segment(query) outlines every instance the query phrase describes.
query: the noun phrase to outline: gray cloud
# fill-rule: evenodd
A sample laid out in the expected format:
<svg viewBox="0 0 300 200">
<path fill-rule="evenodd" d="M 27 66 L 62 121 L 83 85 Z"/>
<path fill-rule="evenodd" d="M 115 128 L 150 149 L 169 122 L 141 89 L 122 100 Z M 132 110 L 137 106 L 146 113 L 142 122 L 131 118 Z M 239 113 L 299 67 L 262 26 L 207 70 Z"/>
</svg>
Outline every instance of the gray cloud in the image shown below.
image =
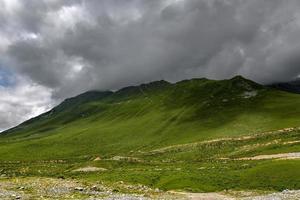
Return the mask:
<svg viewBox="0 0 300 200">
<path fill-rule="evenodd" d="M 64 1 L 52 0 L 30 0 L 26 1 L 10 0 L 0 0 L 1 9 L 0 16 L 0 59 L 17 74 L 51 91 L 53 100 L 59 100 L 92 89 L 115 89 L 128 85 L 160 79 L 165 79 L 172 81 L 195 77 L 204 77 L 221 79 L 240 74 L 259 82 L 264 83 L 289 80 L 297 77 L 300 73 L 300 61 L 299 57 L 300 43 L 300 16 L 299 12 L 300 4 L 299 0 L 250 0 L 126 0 L 68 0 Z"/>
<path fill-rule="evenodd" d="M 20 77 L 16 77 L 17 81 L 17 84 L 7 87 L 0 86 L 0 111 L 1 109 L 0 116 L 0 132 L 10 127 L 14 126 L 23 121 L 31 117 L 35 116 L 44 112 L 51 108 L 56 102 L 51 98 L 51 90 L 39 85 L 35 84 L 30 81 Z"/>
</svg>

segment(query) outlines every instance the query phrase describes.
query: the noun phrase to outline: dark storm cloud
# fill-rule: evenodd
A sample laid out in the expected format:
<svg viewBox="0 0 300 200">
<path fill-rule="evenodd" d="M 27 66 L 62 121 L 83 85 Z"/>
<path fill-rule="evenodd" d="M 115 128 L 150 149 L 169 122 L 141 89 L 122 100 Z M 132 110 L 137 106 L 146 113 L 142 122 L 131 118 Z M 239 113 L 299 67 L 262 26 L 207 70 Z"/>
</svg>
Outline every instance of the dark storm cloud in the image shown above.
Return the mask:
<svg viewBox="0 0 300 200">
<path fill-rule="evenodd" d="M 284 1 L 272 0 L 263 1 L 259 0 L 248 1 L 244 0 L 164 0 L 149 1 L 143 0 L 135 0 L 123 1 L 119 0 L 83 1 L 31 1 L 20 2 L 11 16 L 15 21 L 14 26 L 19 28 L 20 33 L 7 48 L 7 54 L 15 70 L 40 84 L 55 90 L 55 95 L 62 98 L 89 89 L 113 89 L 132 84 L 164 78 L 173 81 L 198 76 L 205 76 L 213 78 L 227 78 L 236 74 L 241 74 L 263 83 L 286 80 L 296 77 L 300 72 L 298 57 L 297 36 L 300 32 L 299 25 L 300 19 L 297 13 L 299 6 L 299 1 L 293 0 Z M 6 24 L 6 30 L 11 24 Z"/>
<path fill-rule="evenodd" d="M 0 59 L 19 76 L 51 91 L 52 97 L 57 100 L 91 89 L 116 89 L 128 85 L 160 79 L 166 79 L 172 81 L 195 77 L 204 77 L 221 79 L 240 74 L 262 83 L 268 83 L 293 79 L 300 74 L 300 39 L 300 16 L 299 11 L 300 1 L 296 0 L 180 0 L 70 0 L 63 1 L 55 0 L 30 0 L 26 1 L 10 0 L 0 0 L 1 9 L 0 16 Z"/>
</svg>

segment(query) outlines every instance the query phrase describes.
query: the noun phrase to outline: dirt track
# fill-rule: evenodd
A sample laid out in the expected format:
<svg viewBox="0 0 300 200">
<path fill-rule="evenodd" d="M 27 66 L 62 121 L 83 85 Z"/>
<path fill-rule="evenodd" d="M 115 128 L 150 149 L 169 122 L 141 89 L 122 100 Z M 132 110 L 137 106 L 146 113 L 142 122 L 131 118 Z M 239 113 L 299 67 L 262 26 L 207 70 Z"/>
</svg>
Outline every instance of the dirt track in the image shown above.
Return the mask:
<svg viewBox="0 0 300 200">
<path fill-rule="evenodd" d="M 300 152 L 297 152 L 293 153 L 286 153 L 278 154 L 264 155 L 260 155 L 252 157 L 247 157 L 235 159 L 238 160 L 256 160 L 273 159 L 300 159 Z"/>
</svg>

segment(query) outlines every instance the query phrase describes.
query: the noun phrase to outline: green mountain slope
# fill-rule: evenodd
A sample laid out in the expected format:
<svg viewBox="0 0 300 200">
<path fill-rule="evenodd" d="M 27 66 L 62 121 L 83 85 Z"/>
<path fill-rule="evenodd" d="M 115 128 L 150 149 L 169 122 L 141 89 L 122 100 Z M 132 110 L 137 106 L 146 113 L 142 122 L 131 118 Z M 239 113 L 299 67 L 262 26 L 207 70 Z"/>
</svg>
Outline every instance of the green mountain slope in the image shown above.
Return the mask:
<svg viewBox="0 0 300 200">
<path fill-rule="evenodd" d="M 135 152 L 147 151 L 173 145 L 196 142 L 210 139 L 246 135 L 289 127 L 298 127 L 300 123 L 300 95 L 289 93 L 267 88 L 242 77 L 238 76 L 228 80 L 219 81 L 204 79 L 197 79 L 187 80 L 172 84 L 165 81 L 160 81 L 124 88 L 115 92 L 106 91 L 102 92 L 93 91 L 85 93 L 67 100 L 50 111 L 45 113 L 1 134 L 0 139 L 0 160 L 31 160 L 64 159 L 85 156 L 99 155 L 104 158 L 119 155 L 125 156 Z"/>
</svg>

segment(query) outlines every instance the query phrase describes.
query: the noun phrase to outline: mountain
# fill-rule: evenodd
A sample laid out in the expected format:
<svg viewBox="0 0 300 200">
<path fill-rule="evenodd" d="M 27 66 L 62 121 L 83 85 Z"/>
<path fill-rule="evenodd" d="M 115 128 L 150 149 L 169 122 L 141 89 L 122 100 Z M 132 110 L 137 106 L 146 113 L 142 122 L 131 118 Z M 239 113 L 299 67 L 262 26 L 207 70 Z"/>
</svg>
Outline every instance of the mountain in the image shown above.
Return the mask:
<svg viewBox="0 0 300 200">
<path fill-rule="evenodd" d="M 194 192 L 237 191 L 282 191 L 287 189 L 300 190 L 300 159 L 300 95 L 279 90 L 258 84 L 239 76 L 226 80 L 211 80 L 204 78 L 185 80 L 175 83 L 159 81 L 124 88 L 117 91 L 90 91 L 66 100 L 48 112 L 27 121 L 14 128 L 0 133 L 0 171 L 1 181 L 6 176 L 10 182 L 23 184 L 27 182 L 34 183 L 44 177 L 48 177 L 47 181 L 57 178 L 60 184 L 63 179 L 93 186 L 91 190 L 87 186 L 82 189 L 95 192 L 93 188 L 100 183 L 113 187 L 115 192 L 145 193 L 145 187 L 157 199 L 155 188 L 162 190 L 176 190 Z M 76 198 L 83 199 L 90 197 L 75 190 Z M 31 192 L 30 186 L 24 192 Z"/>
<path fill-rule="evenodd" d="M 0 137 L 0 159 L 28 159 L 63 158 L 86 155 L 93 155 L 100 154 L 104 157 L 119 154 L 126 154 L 131 151 L 146 150 L 207 139 L 248 134 L 299 125 L 300 107 L 300 96 L 268 88 L 239 76 L 226 80 L 193 79 L 172 83 L 164 81 L 157 81 L 137 86 L 126 87 L 115 92 L 109 91 L 90 91 L 64 101 L 59 105 L 48 112 L 27 121 L 12 129 L 3 132 Z"/>
<path fill-rule="evenodd" d="M 270 87 L 281 90 L 294 93 L 300 94 L 300 79 L 296 79 L 296 80 L 289 82 L 277 83 L 270 85 Z"/>
</svg>

